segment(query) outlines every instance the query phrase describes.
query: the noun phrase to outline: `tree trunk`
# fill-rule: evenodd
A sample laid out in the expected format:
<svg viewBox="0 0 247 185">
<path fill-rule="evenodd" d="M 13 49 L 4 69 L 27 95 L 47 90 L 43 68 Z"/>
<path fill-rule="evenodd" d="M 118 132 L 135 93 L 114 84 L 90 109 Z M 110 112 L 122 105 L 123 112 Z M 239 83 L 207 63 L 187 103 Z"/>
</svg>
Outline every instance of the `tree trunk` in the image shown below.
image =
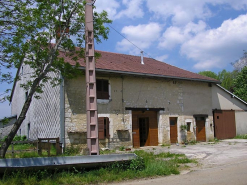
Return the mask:
<svg viewBox="0 0 247 185">
<path fill-rule="evenodd" d="M 35 79 L 32 85 L 28 96 L 27 99 L 24 104 L 20 115 L 19 116 L 17 120 L 14 124 L 10 132 L 5 140 L 1 146 L 0 151 L 0 156 L 1 158 L 5 158 L 5 153 L 6 155 L 7 150 L 20 127 L 26 116 L 26 114 L 30 106 L 32 99 L 33 96 L 37 87 L 40 82 L 44 77 L 46 75 L 47 71 L 43 72 L 38 78 Z"/>
</svg>

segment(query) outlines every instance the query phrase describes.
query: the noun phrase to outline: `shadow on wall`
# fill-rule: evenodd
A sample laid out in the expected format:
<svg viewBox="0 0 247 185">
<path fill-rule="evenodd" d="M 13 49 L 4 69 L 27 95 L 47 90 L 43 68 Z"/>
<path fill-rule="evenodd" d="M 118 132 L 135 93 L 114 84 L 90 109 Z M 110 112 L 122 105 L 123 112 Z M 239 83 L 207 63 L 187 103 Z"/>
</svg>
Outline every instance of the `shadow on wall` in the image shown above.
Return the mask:
<svg viewBox="0 0 247 185">
<path fill-rule="evenodd" d="M 70 80 L 66 79 L 65 82 L 65 92 L 67 96 L 70 108 L 73 114 L 85 114 L 86 108 L 86 92 L 85 83 L 82 78 L 77 78 L 75 79 Z"/>
</svg>

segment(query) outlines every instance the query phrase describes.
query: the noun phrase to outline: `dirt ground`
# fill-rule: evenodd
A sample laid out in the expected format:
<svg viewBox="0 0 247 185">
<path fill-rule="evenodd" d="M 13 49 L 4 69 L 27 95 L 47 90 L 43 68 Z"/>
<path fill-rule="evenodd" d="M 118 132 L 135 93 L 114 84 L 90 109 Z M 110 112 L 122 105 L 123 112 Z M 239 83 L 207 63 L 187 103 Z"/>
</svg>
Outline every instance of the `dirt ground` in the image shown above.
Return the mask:
<svg viewBox="0 0 247 185">
<path fill-rule="evenodd" d="M 197 165 L 193 165 L 188 169 L 181 171 L 180 175 L 174 175 L 165 177 L 161 177 L 153 179 L 147 179 L 130 181 L 119 183 L 120 184 L 167 184 L 193 184 L 196 180 L 197 185 L 204 184 L 237 184 L 241 184 L 246 185 L 247 183 L 247 139 L 230 139 L 228 140 L 222 140 L 219 142 L 205 142 L 197 143 L 194 145 L 174 145 L 162 147 L 161 146 L 153 147 L 145 147 L 141 149 L 143 149 L 151 151 L 155 153 L 166 152 L 176 153 L 180 153 L 185 154 L 188 158 L 197 159 L 198 163 Z"/>
</svg>

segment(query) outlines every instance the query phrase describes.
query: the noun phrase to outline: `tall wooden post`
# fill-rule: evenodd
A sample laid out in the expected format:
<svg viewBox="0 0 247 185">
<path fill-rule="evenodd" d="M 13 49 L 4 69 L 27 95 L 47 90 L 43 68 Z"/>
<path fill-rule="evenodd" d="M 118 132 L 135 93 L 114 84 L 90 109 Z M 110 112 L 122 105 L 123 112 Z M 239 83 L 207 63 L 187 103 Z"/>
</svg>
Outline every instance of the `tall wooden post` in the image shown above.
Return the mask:
<svg viewBox="0 0 247 185">
<path fill-rule="evenodd" d="M 89 150 L 89 154 L 92 155 L 99 155 L 98 133 L 98 120 L 97 105 L 96 86 L 95 67 L 94 46 L 94 42 L 93 21 L 93 5 L 94 1 L 92 0 L 86 0 L 85 15 L 85 32 L 86 44 L 85 48 L 86 64 L 86 98 L 87 120 L 87 145 Z"/>
</svg>

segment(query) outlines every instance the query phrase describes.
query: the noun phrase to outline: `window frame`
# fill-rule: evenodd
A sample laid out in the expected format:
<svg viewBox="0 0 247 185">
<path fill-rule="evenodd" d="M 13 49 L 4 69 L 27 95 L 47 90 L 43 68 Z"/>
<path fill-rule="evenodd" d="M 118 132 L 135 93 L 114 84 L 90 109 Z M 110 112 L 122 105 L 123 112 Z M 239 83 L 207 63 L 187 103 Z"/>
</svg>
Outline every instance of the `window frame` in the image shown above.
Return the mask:
<svg viewBox="0 0 247 185">
<path fill-rule="evenodd" d="M 110 93 L 109 80 L 107 79 L 96 79 L 96 87 L 97 99 L 104 100 L 109 100 L 110 98 Z"/>
</svg>

